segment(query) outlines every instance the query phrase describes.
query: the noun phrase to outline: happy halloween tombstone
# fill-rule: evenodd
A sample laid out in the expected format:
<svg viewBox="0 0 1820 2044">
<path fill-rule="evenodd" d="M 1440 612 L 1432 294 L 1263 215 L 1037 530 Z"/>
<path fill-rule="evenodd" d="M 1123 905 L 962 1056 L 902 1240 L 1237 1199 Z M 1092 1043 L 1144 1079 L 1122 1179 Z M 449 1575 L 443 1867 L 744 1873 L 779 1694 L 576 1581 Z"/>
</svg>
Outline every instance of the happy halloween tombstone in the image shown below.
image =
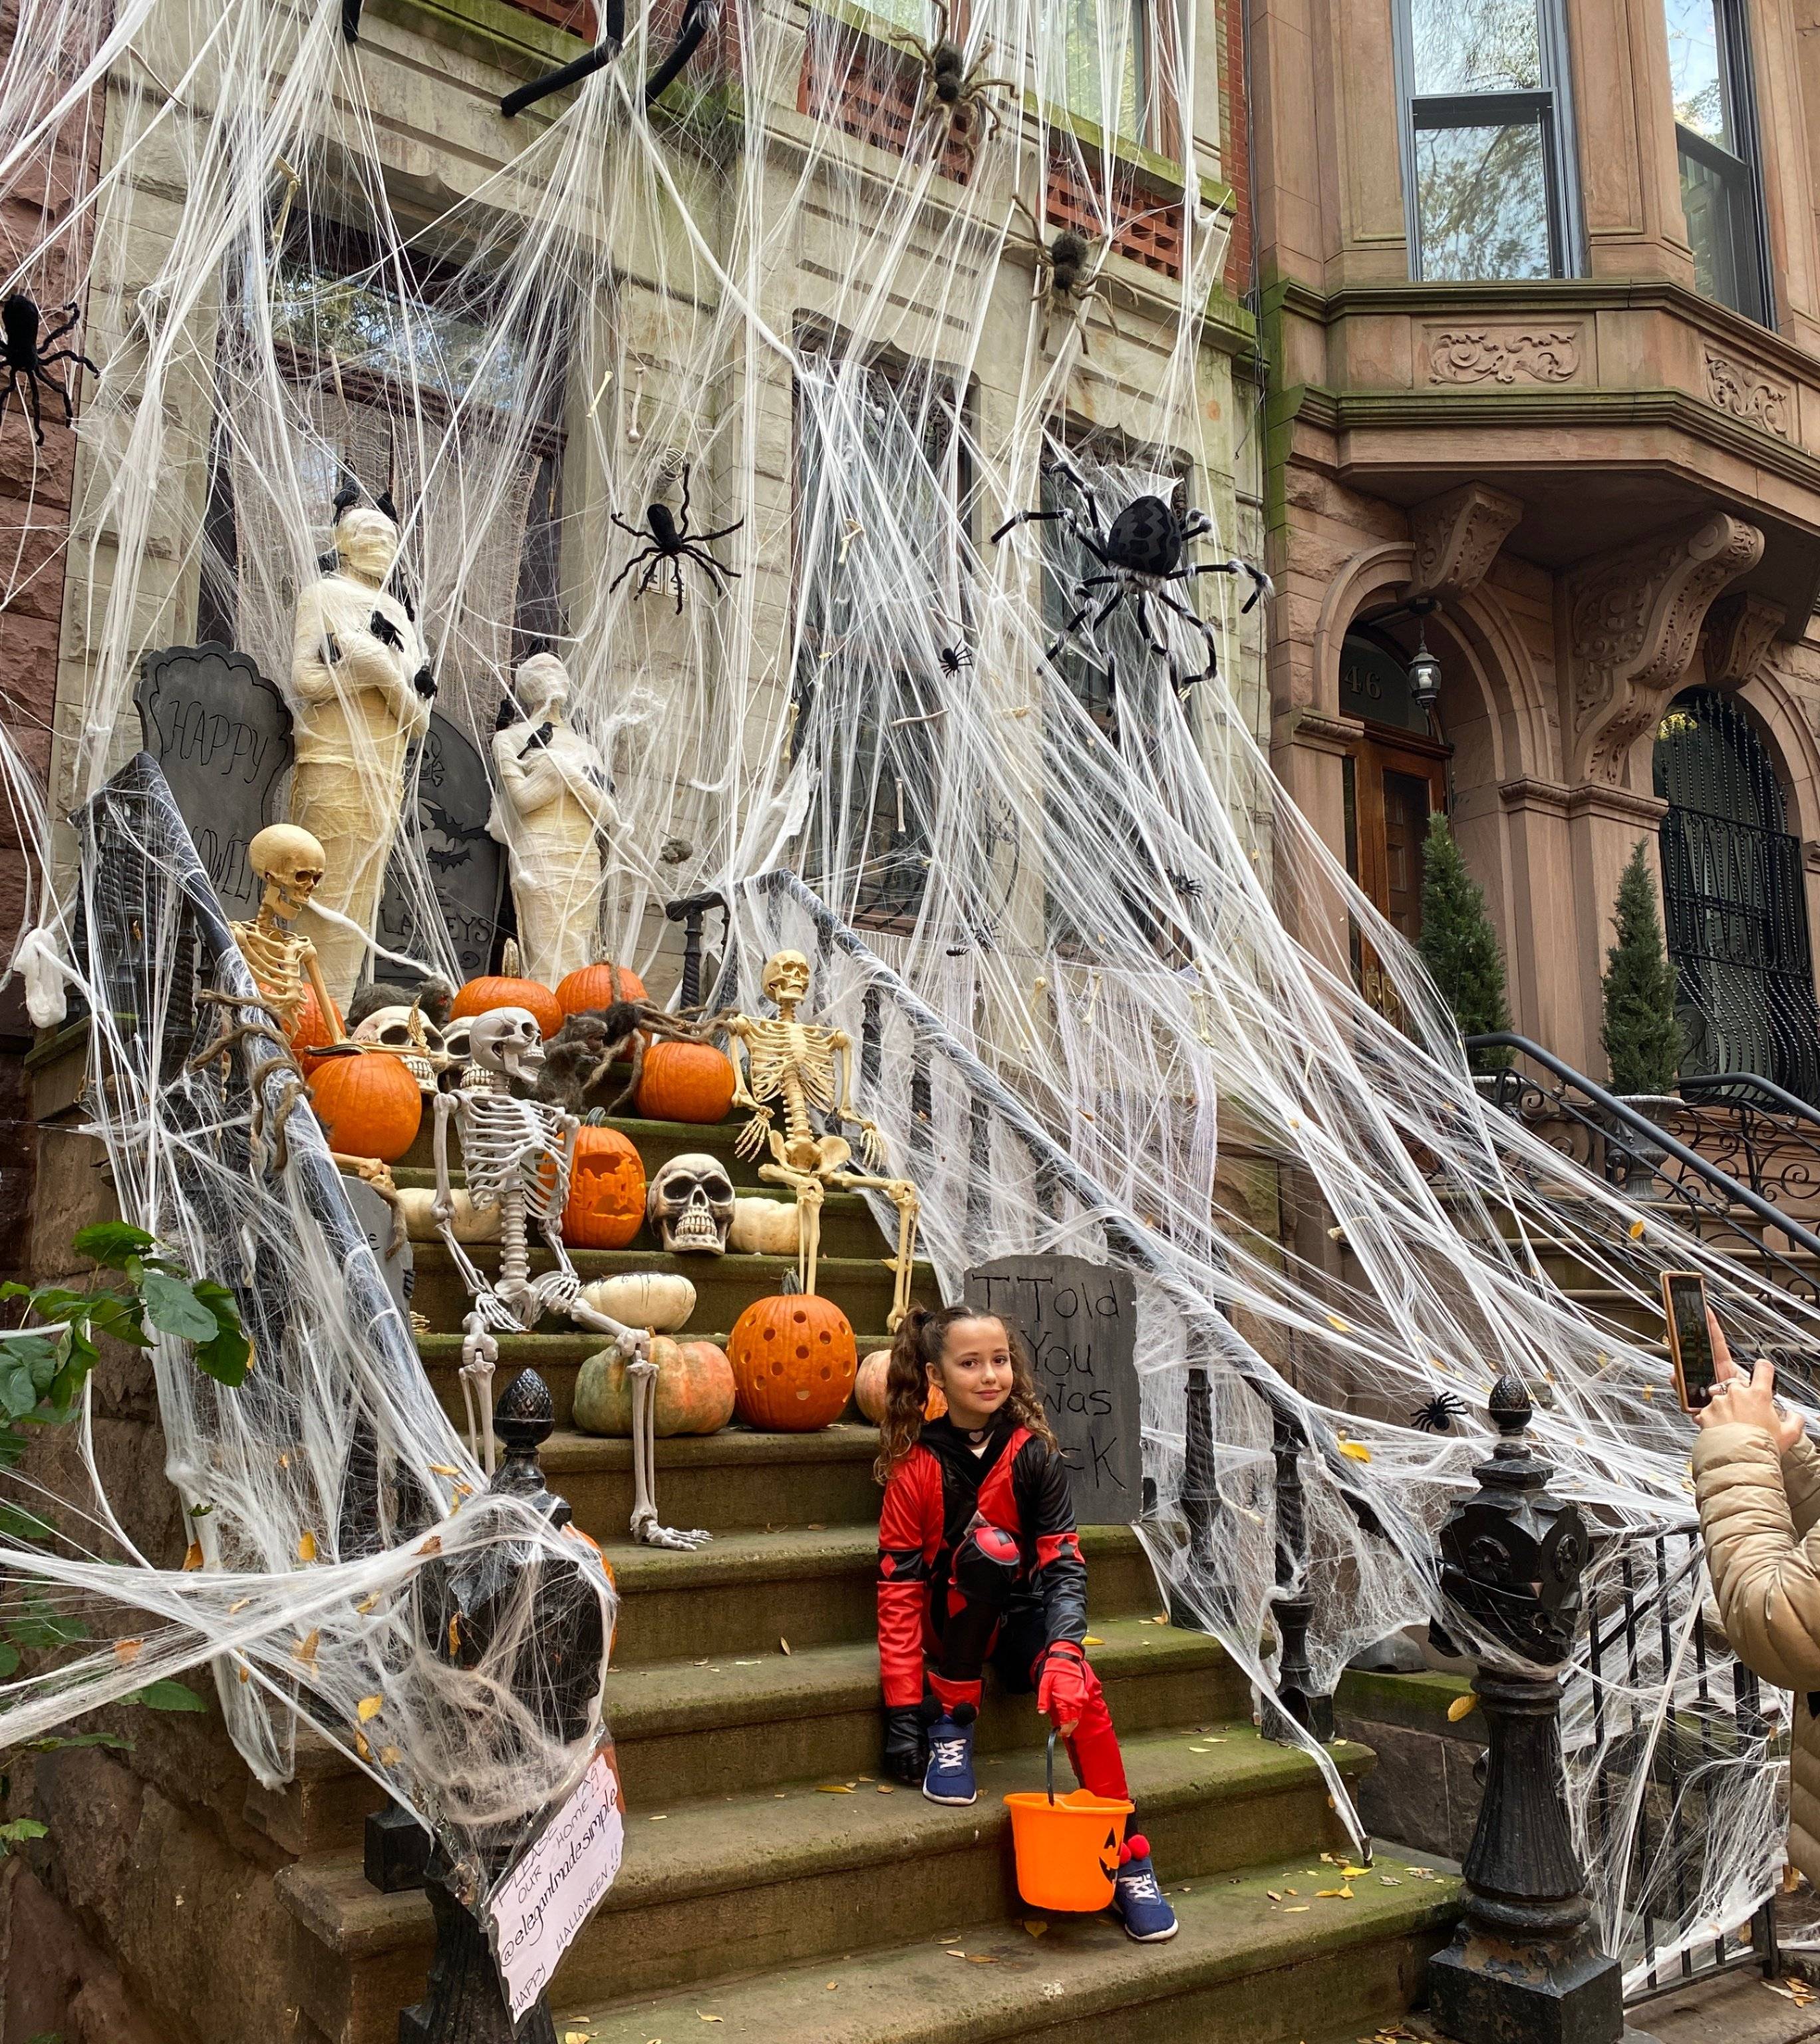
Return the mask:
<svg viewBox="0 0 1820 2044">
<path fill-rule="evenodd" d="M 420 845 L 434 894 L 464 981 L 483 975 L 493 967 L 505 872 L 503 850 L 485 828 L 493 795 L 488 770 L 478 751 L 459 728 L 439 713 L 432 713 L 416 765 L 416 811 L 396 848 L 378 914 L 378 941 L 391 951 L 420 958 L 434 955 L 422 944 L 420 911 L 408 889 L 400 866 L 413 838 Z M 382 968 L 386 978 L 408 982 L 409 974 L 387 964 Z"/>
<path fill-rule="evenodd" d="M 221 644 L 208 642 L 198 647 L 172 647 L 146 653 L 135 694 L 145 750 L 156 760 L 169 784 L 200 859 L 229 919 L 248 920 L 258 912 L 261 888 L 248 862 L 247 849 L 253 836 L 274 818 L 273 792 L 292 759 L 292 716 L 278 690 L 262 676 L 251 656 Z"/>
<path fill-rule="evenodd" d="M 968 1303 L 999 1318 L 1021 1336 L 1031 1354 L 1045 1411 L 1070 1473 L 1076 1517 L 1082 1523 L 1127 1523 L 1138 1518 L 1142 1508 L 1141 1397 L 1135 1365 L 1136 1300 L 1132 1274 L 1069 1255 L 1027 1255 L 1002 1258 L 966 1273 L 963 1295 Z"/>
</svg>

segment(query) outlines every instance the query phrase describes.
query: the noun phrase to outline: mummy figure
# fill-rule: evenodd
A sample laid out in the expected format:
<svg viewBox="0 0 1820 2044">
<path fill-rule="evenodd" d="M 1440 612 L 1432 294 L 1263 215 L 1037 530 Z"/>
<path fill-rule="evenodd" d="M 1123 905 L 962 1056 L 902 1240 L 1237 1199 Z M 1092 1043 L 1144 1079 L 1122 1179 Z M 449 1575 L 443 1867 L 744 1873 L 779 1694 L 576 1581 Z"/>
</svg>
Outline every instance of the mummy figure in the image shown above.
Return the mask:
<svg viewBox="0 0 1820 2044">
<path fill-rule="evenodd" d="M 471 1444 L 475 1439 L 478 1395 L 486 1470 L 492 1473 L 495 1456 L 490 1382 L 499 1356 L 495 1331 L 530 1332 L 546 1312 L 561 1312 L 577 1324 L 616 1339 L 633 1385 L 635 1535 L 650 1545 L 693 1545 L 693 1538 L 658 1526 L 651 1489 L 655 1366 L 649 1358 L 649 1336 L 601 1312 L 581 1296 L 581 1281 L 561 1239 L 560 1220 L 567 1197 L 579 1126 L 578 1118 L 547 1104 L 515 1097 L 510 1081 L 534 1079 L 543 1056 L 537 1020 L 524 1009 L 505 1008 L 475 1018 L 470 1036 L 470 1074 L 477 1083 L 435 1096 L 433 1220 L 474 1302 L 464 1323 L 461 1376 Z M 450 1120 L 459 1128 L 468 1197 L 476 1208 L 497 1206 L 501 1262 L 497 1281 L 490 1283 L 457 1239 L 447 1152 Z M 555 1269 L 532 1276 L 528 1231 L 534 1223 L 555 1257 Z"/>
</svg>

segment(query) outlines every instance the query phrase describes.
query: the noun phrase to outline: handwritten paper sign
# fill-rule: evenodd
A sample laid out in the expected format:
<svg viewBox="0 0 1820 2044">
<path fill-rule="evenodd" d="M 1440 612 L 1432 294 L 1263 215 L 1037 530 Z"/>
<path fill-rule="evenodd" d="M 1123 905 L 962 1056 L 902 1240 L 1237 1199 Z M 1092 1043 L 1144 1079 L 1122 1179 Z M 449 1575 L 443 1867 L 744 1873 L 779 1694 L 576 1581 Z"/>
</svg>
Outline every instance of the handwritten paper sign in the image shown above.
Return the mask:
<svg viewBox="0 0 1820 2044">
<path fill-rule="evenodd" d="M 528 1850 L 503 1876 L 488 1899 L 490 1933 L 513 2023 L 533 2006 L 547 1984 L 563 1953 L 610 1888 L 619 1869 L 624 1841 L 617 1777 L 609 1748 L 597 1754 L 579 1785 Z"/>
<path fill-rule="evenodd" d="M 1135 1365 L 1135 1285 L 1131 1274 L 1067 1255 L 1006 1257 L 966 1274 L 966 1301 L 1000 1318 L 1021 1336 L 1032 1358 L 1047 1417 L 1069 1468 L 1076 1517 L 1082 1523 L 1129 1523 L 1141 1514 L 1142 1493 L 1141 1400 Z"/>
</svg>

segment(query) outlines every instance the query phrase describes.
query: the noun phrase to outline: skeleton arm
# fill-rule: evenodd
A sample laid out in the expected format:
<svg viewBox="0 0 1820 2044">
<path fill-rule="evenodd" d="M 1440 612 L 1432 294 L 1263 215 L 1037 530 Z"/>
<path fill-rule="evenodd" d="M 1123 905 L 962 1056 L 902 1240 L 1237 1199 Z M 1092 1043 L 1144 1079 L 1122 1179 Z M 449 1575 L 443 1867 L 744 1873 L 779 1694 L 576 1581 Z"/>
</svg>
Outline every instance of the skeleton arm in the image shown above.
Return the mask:
<svg viewBox="0 0 1820 2044">
<path fill-rule="evenodd" d="M 772 1123 L 772 1110 L 757 1099 L 751 1089 L 750 1019 L 743 1016 L 727 1016 L 723 1025 L 728 1037 L 736 1080 L 732 1105 L 751 1111 L 751 1116 L 735 1140 L 735 1155 L 743 1158 L 751 1158 L 764 1149 Z"/>
<path fill-rule="evenodd" d="M 852 1098 L 853 1062 L 851 1039 L 846 1032 L 836 1029 L 829 1031 L 827 1039 L 831 1064 L 838 1062 L 839 1082 L 836 1117 L 843 1124 L 853 1124 L 860 1130 L 862 1157 L 874 1171 L 885 1162 L 887 1147 L 874 1120 L 856 1113 Z"/>
<path fill-rule="evenodd" d="M 435 1117 L 433 1141 L 436 1187 L 431 1215 L 470 1297 L 490 1292 L 493 1288 L 455 1238 L 452 1225 L 454 1212 L 447 1151 L 448 1121 L 459 1114 L 459 1097 L 439 1092 L 434 1097 Z"/>
<path fill-rule="evenodd" d="M 312 990 L 329 1035 L 328 1040 L 335 1043 L 347 1040 L 345 1025 L 323 979 L 315 947 L 305 939 L 300 955 L 300 965 Z"/>
</svg>

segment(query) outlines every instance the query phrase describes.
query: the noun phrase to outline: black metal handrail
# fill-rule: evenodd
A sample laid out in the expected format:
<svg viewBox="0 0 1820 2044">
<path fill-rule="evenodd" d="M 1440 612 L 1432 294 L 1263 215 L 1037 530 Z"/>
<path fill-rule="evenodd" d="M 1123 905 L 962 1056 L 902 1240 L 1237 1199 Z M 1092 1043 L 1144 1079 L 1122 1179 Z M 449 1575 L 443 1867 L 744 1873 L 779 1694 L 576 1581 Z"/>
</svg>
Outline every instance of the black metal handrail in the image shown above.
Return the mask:
<svg viewBox="0 0 1820 2044">
<path fill-rule="evenodd" d="M 1753 1248 L 1775 1274 L 1740 1266 L 1734 1281 L 1745 1286 L 1754 1278 L 1760 1289 L 1786 1291 L 1811 1304 L 1820 1301 L 1820 1236 L 1618 1096 L 1615 1096 L 1531 1039 L 1513 1032 L 1477 1034 L 1465 1039 L 1467 1051 L 1511 1049 L 1541 1067 L 1557 1082 L 1553 1089 L 1510 1067 L 1490 1075 L 1492 1103 L 1517 1120 L 1539 1120 L 1545 1111 L 1584 1133 L 1588 1153 L 1582 1161 L 1608 1181 L 1629 1189 L 1640 1180 L 1652 1185 L 1656 1196 Z M 1785 1238 L 1790 1250 L 1815 1260 L 1807 1268 L 1742 1222 L 1740 1212 Z M 1668 1159 L 1681 1168 L 1679 1175 L 1663 1168 Z"/>
</svg>

